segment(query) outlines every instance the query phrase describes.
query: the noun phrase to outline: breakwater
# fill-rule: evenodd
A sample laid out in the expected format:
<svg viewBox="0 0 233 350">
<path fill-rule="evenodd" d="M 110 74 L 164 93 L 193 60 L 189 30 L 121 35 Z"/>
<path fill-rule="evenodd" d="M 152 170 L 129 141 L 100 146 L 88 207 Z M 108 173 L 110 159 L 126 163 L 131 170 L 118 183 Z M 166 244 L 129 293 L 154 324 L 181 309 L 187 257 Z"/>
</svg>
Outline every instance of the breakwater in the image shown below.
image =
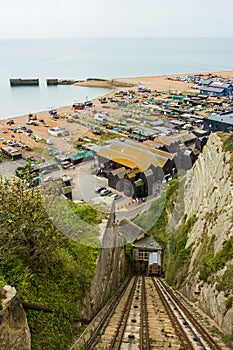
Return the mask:
<svg viewBox="0 0 233 350">
<path fill-rule="evenodd" d="M 11 78 L 10 81 L 10 85 L 13 86 L 29 86 L 27 85 L 38 86 L 39 84 L 39 79 L 35 78 L 31 79 L 13 78 Z"/>
</svg>

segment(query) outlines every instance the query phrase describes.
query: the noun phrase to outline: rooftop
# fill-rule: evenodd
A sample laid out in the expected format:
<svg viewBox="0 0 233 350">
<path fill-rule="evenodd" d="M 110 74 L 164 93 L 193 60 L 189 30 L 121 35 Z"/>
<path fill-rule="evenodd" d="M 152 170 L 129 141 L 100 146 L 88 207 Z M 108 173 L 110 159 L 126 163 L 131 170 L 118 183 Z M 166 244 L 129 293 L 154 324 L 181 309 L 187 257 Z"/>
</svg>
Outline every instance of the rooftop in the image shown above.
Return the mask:
<svg viewBox="0 0 233 350">
<path fill-rule="evenodd" d="M 106 158 L 130 168 L 139 168 L 139 171 L 145 171 L 152 165 L 155 167 L 163 167 L 168 160 L 172 160 L 174 156 L 170 153 L 146 147 L 144 145 L 127 140 L 124 143 L 117 139 L 114 139 L 108 144 L 102 147 L 102 148 L 98 153 L 98 155 Z"/>
<path fill-rule="evenodd" d="M 227 113 L 223 113 L 221 114 L 217 113 L 213 113 L 207 118 L 206 119 L 214 121 L 222 122 L 224 123 L 233 125 L 233 112 L 229 112 Z"/>
<path fill-rule="evenodd" d="M 94 154 L 90 151 L 80 151 L 82 152 L 78 152 L 74 154 L 70 157 L 73 160 L 81 159 L 83 158 L 92 157 L 93 155 Z"/>
<path fill-rule="evenodd" d="M 133 243 L 135 240 L 145 237 L 147 234 L 142 228 L 133 223 L 127 219 L 123 219 L 119 224 L 118 229 L 121 234 L 125 239 L 128 243 L 129 242 Z"/>
<path fill-rule="evenodd" d="M 155 237 L 149 236 L 148 235 L 144 237 L 133 242 L 134 247 L 136 248 L 147 249 L 152 249 L 150 250 L 156 249 L 160 250 L 162 249 L 158 243 L 154 238 Z"/>
<path fill-rule="evenodd" d="M 202 85 L 201 90 L 211 92 L 219 93 L 223 92 L 225 88 L 221 87 L 222 88 L 218 87 L 205 86 L 203 87 Z"/>
</svg>

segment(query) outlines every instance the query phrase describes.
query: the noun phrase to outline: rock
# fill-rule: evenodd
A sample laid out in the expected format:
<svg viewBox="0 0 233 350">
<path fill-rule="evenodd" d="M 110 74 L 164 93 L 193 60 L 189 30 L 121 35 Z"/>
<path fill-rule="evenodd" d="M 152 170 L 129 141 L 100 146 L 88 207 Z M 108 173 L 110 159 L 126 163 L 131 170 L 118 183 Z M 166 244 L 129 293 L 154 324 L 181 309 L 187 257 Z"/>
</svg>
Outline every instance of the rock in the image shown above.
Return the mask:
<svg viewBox="0 0 233 350">
<path fill-rule="evenodd" d="M 191 244 L 193 244 L 191 260 L 188 269 L 187 277 L 182 287 L 185 294 L 192 300 L 197 301 L 200 308 L 213 319 L 223 330 L 227 334 L 231 334 L 233 327 L 233 309 L 228 310 L 225 315 L 225 304 L 229 291 L 226 296 L 223 291 L 219 292 L 216 288 L 215 280 L 222 280 L 223 274 L 228 268 L 232 270 L 232 265 L 233 261 L 229 261 L 225 267 L 216 273 L 211 275 L 211 281 L 207 280 L 204 284 L 199 278 L 200 265 L 199 256 L 204 240 L 207 242 L 213 241 L 213 252 L 215 256 L 223 247 L 223 243 L 229 239 L 233 234 L 233 222 L 232 218 L 233 206 L 233 185 L 231 179 L 231 173 L 229 161 L 230 157 L 229 153 L 224 152 L 221 138 L 213 132 L 210 136 L 206 146 L 191 170 L 187 174 L 184 197 L 185 209 L 185 213 L 188 218 L 196 216 L 197 220 L 188 235 L 187 247 Z"/>
<path fill-rule="evenodd" d="M 31 350 L 31 342 L 30 331 L 27 322 L 26 315 L 16 291 L 14 287 L 8 286 L 4 286 L 1 290 L 1 297 L 2 309 L 0 312 L 0 350 L 8 350 L 6 349 L 15 350 Z"/>
</svg>

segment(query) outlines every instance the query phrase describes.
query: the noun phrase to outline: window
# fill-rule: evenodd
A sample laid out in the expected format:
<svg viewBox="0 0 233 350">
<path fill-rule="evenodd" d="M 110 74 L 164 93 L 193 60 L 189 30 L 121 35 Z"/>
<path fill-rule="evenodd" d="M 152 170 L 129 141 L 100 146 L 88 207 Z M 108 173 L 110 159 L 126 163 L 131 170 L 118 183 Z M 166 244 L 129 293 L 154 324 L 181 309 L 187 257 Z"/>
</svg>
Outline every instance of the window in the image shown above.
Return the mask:
<svg viewBox="0 0 233 350">
<path fill-rule="evenodd" d="M 147 262 L 148 258 L 148 252 L 147 251 L 139 250 L 139 260 L 146 260 Z"/>
</svg>

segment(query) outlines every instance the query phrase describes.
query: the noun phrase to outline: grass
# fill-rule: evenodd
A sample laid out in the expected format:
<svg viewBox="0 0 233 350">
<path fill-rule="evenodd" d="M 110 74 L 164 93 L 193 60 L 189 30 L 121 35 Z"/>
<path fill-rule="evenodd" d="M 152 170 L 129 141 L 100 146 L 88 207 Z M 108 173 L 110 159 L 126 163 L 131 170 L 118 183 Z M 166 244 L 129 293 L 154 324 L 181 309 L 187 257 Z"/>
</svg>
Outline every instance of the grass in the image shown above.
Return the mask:
<svg viewBox="0 0 233 350">
<path fill-rule="evenodd" d="M 101 143 L 99 144 L 103 144 L 106 140 L 107 141 L 111 139 L 120 138 L 122 137 L 122 135 L 117 133 L 106 131 L 108 132 L 103 132 L 105 133 L 101 134 L 99 142 Z"/>
</svg>

